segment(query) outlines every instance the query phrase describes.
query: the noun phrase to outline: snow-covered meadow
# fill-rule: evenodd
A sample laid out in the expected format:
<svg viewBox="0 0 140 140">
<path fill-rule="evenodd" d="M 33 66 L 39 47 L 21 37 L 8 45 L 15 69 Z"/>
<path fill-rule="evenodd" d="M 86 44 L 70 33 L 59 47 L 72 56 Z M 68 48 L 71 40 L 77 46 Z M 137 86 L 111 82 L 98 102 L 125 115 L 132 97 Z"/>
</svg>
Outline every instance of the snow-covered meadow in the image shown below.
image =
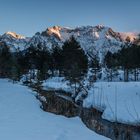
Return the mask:
<svg viewBox="0 0 140 140">
<path fill-rule="evenodd" d="M 0 139 L 5 140 L 39 140 L 43 139 L 50 140 L 78 140 L 76 139 L 83 140 L 105 140 L 109 139 L 95 133 L 87 128 L 86 127 L 81 121 L 78 117 L 74 118 L 68 118 L 61 116 L 59 116 L 45 112 L 43 112 L 40 108 L 40 102 L 36 99 L 34 95 L 36 94 L 31 91 L 31 90 L 24 86 L 17 84 L 13 84 L 7 80 L 0 79 Z"/>
<path fill-rule="evenodd" d="M 129 124 L 139 125 L 140 123 L 140 82 L 104 82 L 98 81 L 100 82 L 95 82 L 91 87 L 88 92 L 88 96 L 83 102 L 83 106 L 87 108 L 92 107 L 96 108 L 102 111 L 103 111 L 103 113 L 102 118 L 103 118 L 110 121 L 115 121 L 124 123 Z M 54 89 L 59 89 L 70 92 L 73 90 L 68 86 L 68 82 L 63 79 L 63 78 L 56 77 L 48 79 L 44 84 L 43 83 L 44 88 L 49 89 L 49 88 Z"/>
<path fill-rule="evenodd" d="M 96 82 L 92 88 L 89 91 L 88 97 L 84 100 L 83 106 L 86 107 L 94 107 L 98 109 L 103 111 L 102 119 L 103 118 L 112 121 L 116 121 L 130 124 L 139 125 L 140 123 L 140 82 Z"/>
</svg>

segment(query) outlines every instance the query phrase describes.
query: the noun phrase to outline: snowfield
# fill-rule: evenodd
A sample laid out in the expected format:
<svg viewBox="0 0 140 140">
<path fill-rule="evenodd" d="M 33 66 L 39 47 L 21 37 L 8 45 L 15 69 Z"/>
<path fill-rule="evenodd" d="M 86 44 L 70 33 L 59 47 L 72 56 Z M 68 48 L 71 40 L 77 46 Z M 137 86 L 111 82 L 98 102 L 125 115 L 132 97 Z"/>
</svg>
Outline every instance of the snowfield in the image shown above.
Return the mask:
<svg viewBox="0 0 140 140">
<path fill-rule="evenodd" d="M 106 119 L 110 121 L 116 121 L 125 123 L 130 124 L 139 125 L 140 123 L 140 82 L 96 82 L 92 88 L 89 91 L 88 97 L 84 100 L 83 106 L 88 108 L 89 107 L 94 107 L 98 109 L 103 111 L 103 113 L 102 118 Z"/>
<path fill-rule="evenodd" d="M 103 82 L 99 81 L 99 82 L 94 83 L 91 87 L 88 92 L 88 96 L 83 102 L 83 106 L 87 108 L 93 107 L 98 109 L 99 110 L 103 111 L 103 113 L 102 118 L 103 118 L 110 121 L 115 122 L 115 121 L 124 123 L 129 124 L 136 125 L 140 125 L 140 82 Z M 72 88 L 68 85 L 68 81 L 66 81 L 61 77 L 54 77 L 45 81 L 43 84 L 44 89 L 54 89 L 58 90 L 59 89 L 63 90 L 67 92 L 72 92 Z"/>
<path fill-rule="evenodd" d="M 74 118 L 69 118 L 71 119 L 61 116 L 59 116 L 45 112 L 42 111 L 39 106 L 40 105 L 39 101 L 35 98 L 34 94 L 31 90 L 26 87 L 17 84 L 13 84 L 5 80 L 0 79 L 0 139 L 3 140 L 45 140 L 43 139 L 50 140 L 105 140 L 109 139 L 95 133 L 84 126 L 84 125 L 78 117 Z"/>
<path fill-rule="evenodd" d="M 49 90 L 53 89 L 58 90 L 63 90 L 67 92 L 71 92 L 71 87 L 69 86 L 69 82 L 64 79 L 66 78 L 62 77 L 54 77 L 50 78 L 43 82 L 42 86 L 43 86 L 45 90 Z"/>
</svg>

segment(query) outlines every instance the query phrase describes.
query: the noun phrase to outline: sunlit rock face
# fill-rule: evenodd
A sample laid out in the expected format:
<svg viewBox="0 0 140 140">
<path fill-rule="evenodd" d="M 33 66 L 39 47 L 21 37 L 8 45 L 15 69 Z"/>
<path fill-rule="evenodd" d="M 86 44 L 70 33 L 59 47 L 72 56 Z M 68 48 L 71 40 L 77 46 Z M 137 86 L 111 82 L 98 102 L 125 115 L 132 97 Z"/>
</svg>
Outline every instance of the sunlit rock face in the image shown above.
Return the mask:
<svg viewBox="0 0 140 140">
<path fill-rule="evenodd" d="M 42 33 L 43 36 L 55 36 L 57 39 L 61 39 L 61 33 L 60 35 L 61 27 L 59 26 L 55 26 L 48 28 L 44 31 Z"/>
<path fill-rule="evenodd" d="M 4 34 L 7 35 L 8 35 L 17 39 L 25 39 L 25 37 L 21 35 L 17 34 L 14 32 L 9 31 Z"/>
<path fill-rule="evenodd" d="M 134 39 L 137 39 L 138 35 L 137 33 L 129 32 L 124 33 L 126 32 L 122 33 L 120 33 L 122 38 L 124 41 L 129 37 L 130 38 L 130 42 L 131 40 L 132 42 L 136 40 Z"/>
</svg>

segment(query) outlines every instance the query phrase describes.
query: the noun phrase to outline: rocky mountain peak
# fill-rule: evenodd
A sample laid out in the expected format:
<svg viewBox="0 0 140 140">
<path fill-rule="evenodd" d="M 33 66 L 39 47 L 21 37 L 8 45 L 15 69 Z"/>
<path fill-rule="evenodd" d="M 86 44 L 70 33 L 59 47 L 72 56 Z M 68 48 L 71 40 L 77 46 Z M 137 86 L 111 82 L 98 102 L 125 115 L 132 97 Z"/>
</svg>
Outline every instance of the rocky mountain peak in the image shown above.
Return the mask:
<svg viewBox="0 0 140 140">
<path fill-rule="evenodd" d="M 59 26 L 52 26 L 54 27 L 47 28 L 47 30 L 43 32 L 42 31 L 42 35 L 49 36 L 53 35 L 59 39 L 61 39 L 61 34 L 60 33 L 61 27 Z"/>
<path fill-rule="evenodd" d="M 16 39 L 25 39 L 25 37 L 14 32 L 9 31 L 5 33 L 4 36 L 8 36 L 7 35 L 12 37 Z"/>
<path fill-rule="evenodd" d="M 17 48 L 20 48 L 20 50 L 24 50 L 31 46 L 32 44 L 35 48 L 39 44 L 51 51 L 54 46 L 57 46 L 62 47 L 62 46 L 66 40 L 67 40 L 72 36 L 74 36 L 77 41 L 78 41 L 85 52 L 87 54 L 94 55 L 98 56 L 102 61 L 107 51 L 113 52 L 112 53 L 116 52 L 121 49 L 125 42 L 125 37 L 129 35 L 129 34 L 122 33 L 114 31 L 112 28 L 101 25 L 96 25 L 98 26 L 84 26 L 73 28 L 64 27 L 56 26 L 50 27 L 41 33 L 37 32 L 34 36 L 28 39 L 23 36 L 17 34 L 13 32 L 8 32 L 1 36 L 0 37 L 0 42 L 7 42 L 5 43 L 13 49 L 14 52 Z M 132 37 L 133 37 L 131 33 L 130 35 Z"/>
</svg>

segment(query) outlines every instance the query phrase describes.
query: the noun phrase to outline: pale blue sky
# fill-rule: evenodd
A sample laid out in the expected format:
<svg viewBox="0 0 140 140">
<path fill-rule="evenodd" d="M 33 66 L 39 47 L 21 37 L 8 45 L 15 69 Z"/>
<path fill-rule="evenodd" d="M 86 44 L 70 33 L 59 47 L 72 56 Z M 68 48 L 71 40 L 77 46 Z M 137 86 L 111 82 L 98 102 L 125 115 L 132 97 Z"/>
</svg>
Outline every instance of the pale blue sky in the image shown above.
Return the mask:
<svg viewBox="0 0 140 140">
<path fill-rule="evenodd" d="M 0 35 L 7 31 L 14 31 L 20 34 L 28 36 L 32 36 L 36 32 L 41 31 L 45 29 L 50 26 L 57 25 L 64 26 L 68 26 L 72 27 L 84 25 L 93 25 L 101 24 L 112 27 L 115 31 L 136 32 L 140 32 L 140 14 L 139 10 L 140 6 L 140 0 L 0 0 Z"/>
</svg>

